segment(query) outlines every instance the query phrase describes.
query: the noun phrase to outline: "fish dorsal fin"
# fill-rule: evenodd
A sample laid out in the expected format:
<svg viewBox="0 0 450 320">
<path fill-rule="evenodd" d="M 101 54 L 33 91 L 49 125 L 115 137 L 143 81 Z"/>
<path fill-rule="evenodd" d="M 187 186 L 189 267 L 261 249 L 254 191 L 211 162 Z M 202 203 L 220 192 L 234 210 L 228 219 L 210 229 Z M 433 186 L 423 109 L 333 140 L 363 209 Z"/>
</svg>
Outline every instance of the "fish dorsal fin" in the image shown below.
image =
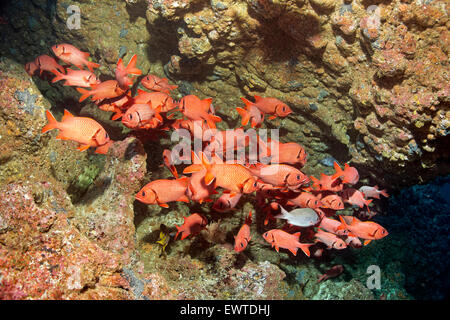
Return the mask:
<svg viewBox="0 0 450 320">
<path fill-rule="evenodd" d="M 121 68 L 122 70 L 124 68 L 123 63 L 123 62 L 122 58 L 119 58 L 117 64 L 117 68 Z"/>
<path fill-rule="evenodd" d="M 75 117 L 66 109 L 64 109 L 64 114 L 62 118 L 62 121 L 64 121 L 72 117 Z"/>
<path fill-rule="evenodd" d="M 301 234 L 301 232 L 297 232 L 293 234 L 295 237 L 299 238 Z"/>
<path fill-rule="evenodd" d="M 206 103 L 211 104 L 213 99 L 213 98 L 210 97 L 210 98 L 203 99 L 202 101 Z"/>
<path fill-rule="evenodd" d="M 345 166 L 345 170 L 346 169 L 350 167 L 347 162 L 346 164 L 345 162 L 344 168 Z"/>
<path fill-rule="evenodd" d="M 254 94 L 255 102 L 261 101 L 259 100 L 262 100 L 262 97 L 255 95 Z"/>
</svg>

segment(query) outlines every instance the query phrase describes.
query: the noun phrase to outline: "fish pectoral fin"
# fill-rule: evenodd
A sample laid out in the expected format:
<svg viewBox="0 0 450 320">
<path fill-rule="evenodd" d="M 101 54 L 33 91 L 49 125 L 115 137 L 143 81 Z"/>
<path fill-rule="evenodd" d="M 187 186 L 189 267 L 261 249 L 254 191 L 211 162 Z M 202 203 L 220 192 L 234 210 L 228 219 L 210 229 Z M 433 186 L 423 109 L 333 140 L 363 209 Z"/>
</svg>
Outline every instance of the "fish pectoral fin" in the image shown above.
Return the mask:
<svg viewBox="0 0 450 320">
<path fill-rule="evenodd" d="M 82 151 L 88 150 L 87 149 L 91 146 L 86 144 L 86 145 L 81 144 L 77 149 L 77 150 Z"/>
<path fill-rule="evenodd" d="M 365 240 L 364 242 L 364 246 L 368 245 L 372 240 Z"/>
<path fill-rule="evenodd" d="M 164 208 L 169 208 L 169 205 L 165 203 L 158 203 L 158 205 Z"/>
<path fill-rule="evenodd" d="M 70 140 L 62 134 L 61 131 L 60 131 L 56 137 L 55 138 L 55 139 L 62 140 Z"/>
<path fill-rule="evenodd" d="M 267 119 L 271 120 L 275 119 L 278 117 L 274 115 L 271 116 Z"/>
<path fill-rule="evenodd" d="M 234 192 L 230 192 L 230 198 L 236 197 L 235 196 L 239 193 Z"/>
<path fill-rule="evenodd" d="M 177 200 L 178 201 L 189 203 L 189 198 L 185 195 L 184 195 Z"/>
</svg>

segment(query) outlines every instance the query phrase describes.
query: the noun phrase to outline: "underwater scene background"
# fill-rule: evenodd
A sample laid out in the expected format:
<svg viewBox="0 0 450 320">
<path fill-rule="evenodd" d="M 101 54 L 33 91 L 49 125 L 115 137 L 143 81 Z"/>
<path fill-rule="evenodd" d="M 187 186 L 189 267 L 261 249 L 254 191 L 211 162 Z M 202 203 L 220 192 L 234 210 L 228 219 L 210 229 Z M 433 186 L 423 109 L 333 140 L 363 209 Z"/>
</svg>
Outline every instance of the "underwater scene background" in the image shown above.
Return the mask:
<svg viewBox="0 0 450 320">
<path fill-rule="evenodd" d="M 449 297 L 449 236 L 450 192 L 449 131 L 449 1 L 440 0 L 211 0 L 126 0 L 68 1 L 34 0 L 1 3 L 0 27 L 0 299 L 387 299 L 444 299 Z M 138 201 L 135 197 L 149 182 L 172 178 L 172 172 L 164 166 L 163 151 L 176 145 L 169 131 L 130 128 L 112 118 L 113 112 L 100 109 L 90 98 L 80 101 L 80 92 L 62 81 L 51 83 L 54 76 L 49 70 L 29 76 L 24 65 L 45 54 L 56 58 L 52 46 L 66 43 L 90 54 L 89 60 L 99 64 L 93 73 L 103 82 L 117 78 L 115 72 L 120 57 L 126 65 L 135 54 L 141 75 L 136 75 L 130 92 L 147 89 L 139 82 L 151 73 L 178 87 L 169 91 L 175 102 L 189 95 L 212 99 L 219 130 L 242 128 L 241 117 L 236 108 L 244 108 L 243 97 L 253 102 L 255 96 L 277 98 L 293 111 L 286 116 L 263 120 L 262 129 L 279 129 L 280 141 L 300 143 L 308 157 L 300 171 L 315 178 L 336 173 L 334 162 L 356 168 L 360 176 L 355 188 L 376 185 L 390 194 L 367 205 L 371 214 L 347 203 L 337 214 L 354 215 L 383 226 L 390 234 L 357 248 L 329 249 L 321 243 L 313 245 L 310 258 L 300 250 L 296 255 L 285 249 L 275 250 L 263 236 L 268 230 L 286 228 L 286 220 L 268 218 L 253 193 L 243 194 L 234 209 L 221 213 L 213 209 L 213 202 L 170 202 L 167 208 Z M 76 116 L 96 119 L 114 142 L 104 155 L 92 149 L 79 152 L 74 141 L 55 139 L 58 130 L 43 134 L 48 109 L 60 121 L 65 109 Z M 187 239 L 175 238 L 179 227 L 195 212 L 207 217 L 207 227 Z M 253 212 L 248 246 L 238 253 L 234 248 L 235 237 L 246 223 L 249 212 Z M 316 229 L 302 232 L 302 243 L 312 242 L 303 238 Z M 329 279 L 317 280 L 328 272 Z M 180 177 L 184 167 L 177 166 Z"/>
</svg>

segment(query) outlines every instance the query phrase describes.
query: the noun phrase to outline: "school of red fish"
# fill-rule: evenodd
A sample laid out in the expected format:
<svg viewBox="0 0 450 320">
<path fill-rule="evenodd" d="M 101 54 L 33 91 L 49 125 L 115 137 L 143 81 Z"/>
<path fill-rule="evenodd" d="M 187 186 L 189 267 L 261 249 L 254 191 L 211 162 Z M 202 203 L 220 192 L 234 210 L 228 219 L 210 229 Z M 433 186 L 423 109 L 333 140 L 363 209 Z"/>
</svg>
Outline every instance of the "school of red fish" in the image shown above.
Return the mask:
<svg viewBox="0 0 450 320">
<path fill-rule="evenodd" d="M 381 190 L 376 186 L 363 186 L 358 189 L 353 187 L 360 181 L 357 169 L 346 164 L 343 168 L 334 162 L 335 173 L 329 176 L 322 173 L 320 179 L 307 175 L 301 171 L 307 160 L 305 149 L 298 143 L 256 138 L 260 158 L 270 159 L 270 163 L 252 162 L 246 156 L 233 161 L 222 161 L 224 153 L 238 151 L 249 147 L 251 139 L 242 129 L 248 124 L 253 128 L 260 128 L 266 115 L 271 119 L 287 116 L 293 112 L 286 104 L 275 98 L 255 96 L 255 103 L 242 97 L 245 107 L 235 108 L 241 117 L 242 128 L 224 131 L 216 129 L 216 123 L 223 121 L 215 112 L 211 98 L 201 99 L 194 95 L 186 95 L 176 102 L 169 94 L 178 86 L 169 84 L 168 79 L 149 74 L 140 81 L 141 85 L 149 91 L 139 90 L 134 97 L 130 91 L 136 77 L 143 74 L 136 66 L 138 57 L 133 55 L 126 67 L 120 58 L 115 69 L 115 79 L 101 82 L 93 70 L 101 65 L 89 61 L 89 53 L 83 52 L 69 44 L 58 44 L 51 48 L 57 59 L 44 54 L 24 66 L 30 76 L 46 74 L 54 77 L 52 83 L 65 80 L 64 86 L 74 86 L 81 95 L 79 102 L 89 98 L 102 110 L 113 112 L 112 120 L 120 119 L 126 127 L 136 130 L 188 130 L 193 138 L 202 139 L 202 151 L 181 156 L 185 159 L 191 157 L 191 164 L 185 167 L 181 177 L 176 169 L 177 157 L 171 150 L 163 150 L 163 163 L 175 178 L 155 180 L 142 187 L 135 197 L 139 201 L 149 205 L 158 205 L 167 209 L 170 202 L 212 202 L 212 211 L 220 213 L 235 210 L 243 194 L 256 194 L 257 209 L 265 216 L 264 225 L 267 229 L 261 236 L 278 251 L 281 247 L 296 255 L 299 248 L 308 256 L 320 257 L 326 248 L 340 250 L 350 247 L 359 248 L 373 240 L 384 238 L 389 233 L 382 226 L 370 220 L 376 213 L 368 208 L 373 198 L 388 197 L 386 190 Z M 72 140 L 79 144 L 78 150 L 83 151 L 91 147 L 98 153 L 105 154 L 113 143 L 105 129 L 95 119 L 74 116 L 67 109 L 59 123 L 47 109 L 48 124 L 42 129 L 42 133 L 55 129 L 59 130 L 56 139 Z M 198 212 L 184 218 L 184 223 L 177 227 L 176 239 L 180 233 L 182 239 L 199 234 L 208 224 L 206 217 Z M 251 241 L 252 212 L 250 212 L 235 237 L 234 251 L 244 251 Z M 346 204 L 361 208 L 352 215 L 337 214 Z M 283 228 L 269 230 L 269 226 L 280 220 L 287 220 Z"/>
</svg>

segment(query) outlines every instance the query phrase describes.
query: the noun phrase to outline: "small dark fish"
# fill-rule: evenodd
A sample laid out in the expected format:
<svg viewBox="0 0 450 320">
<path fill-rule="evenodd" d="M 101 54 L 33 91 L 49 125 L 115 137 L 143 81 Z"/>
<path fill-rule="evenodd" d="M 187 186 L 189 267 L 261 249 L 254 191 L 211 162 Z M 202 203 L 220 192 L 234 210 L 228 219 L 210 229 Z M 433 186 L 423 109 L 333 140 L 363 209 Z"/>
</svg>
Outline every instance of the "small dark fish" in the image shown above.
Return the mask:
<svg viewBox="0 0 450 320">
<path fill-rule="evenodd" d="M 344 268 L 342 265 L 336 265 L 331 268 L 325 273 L 319 277 L 318 281 L 317 281 L 318 283 L 329 278 L 337 277 L 338 276 L 343 272 Z"/>
</svg>

